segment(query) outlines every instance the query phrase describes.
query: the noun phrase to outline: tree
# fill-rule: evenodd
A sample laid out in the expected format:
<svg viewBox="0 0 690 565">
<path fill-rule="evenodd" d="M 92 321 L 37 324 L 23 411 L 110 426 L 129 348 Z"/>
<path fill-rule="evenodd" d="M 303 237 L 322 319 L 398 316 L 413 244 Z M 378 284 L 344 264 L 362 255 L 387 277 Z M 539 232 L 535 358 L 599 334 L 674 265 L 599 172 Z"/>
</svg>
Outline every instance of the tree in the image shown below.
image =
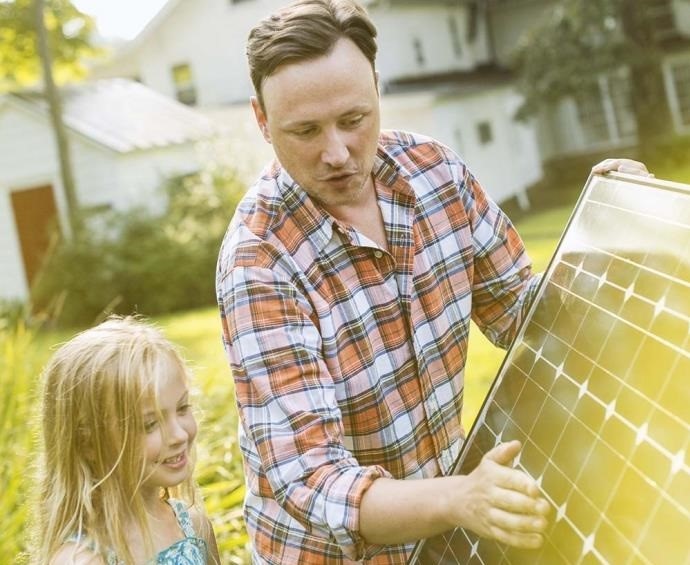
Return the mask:
<svg viewBox="0 0 690 565">
<path fill-rule="evenodd" d="M 516 63 L 520 90 L 525 98 L 517 117 L 524 118 L 536 114 L 543 105 L 557 102 L 566 97 L 584 93 L 596 85 L 600 75 L 606 75 L 627 67 L 631 92 L 631 103 L 636 119 L 639 143 L 642 154 L 647 153 L 668 139 L 671 131 L 671 117 L 665 92 L 661 67 L 661 60 L 669 22 L 663 20 L 670 15 L 670 0 L 559 0 L 542 22 L 530 31 L 517 54 Z"/>
<path fill-rule="evenodd" d="M 61 100 L 55 82 L 61 83 L 71 79 L 79 78 L 85 74 L 84 59 L 99 52 L 90 42 L 94 26 L 93 20 L 76 9 L 69 0 L 0 0 L 0 91 L 34 85 L 42 78 L 44 93 L 49 110 L 55 136 L 62 183 L 65 194 L 71 231 L 74 236 L 81 230 L 81 224 L 75 185 L 72 172 L 69 147 L 62 118 Z"/>
<path fill-rule="evenodd" d="M 52 53 L 48 44 L 48 35 L 45 20 L 46 13 L 44 0 L 34 0 L 34 16 L 36 43 L 42 70 L 45 96 L 49 107 L 56 143 L 60 167 L 62 184 L 65 194 L 68 210 L 68 216 L 72 234 L 79 235 L 81 231 L 81 219 L 71 163 L 71 159 L 68 141 L 62 117 L 62 106 L 60 97 L 54 82 L 53 73 Z"/>
<path fill-rule="evenodd" d="M 0 92 L 37 84 L 41 77 L 41 65 L 36 35 L 35 14 L 35 4 L 33 0 L 0 0 Z M 93 19 L 77 10 L 69 0 L 45 0 L 45 21 L 47 44 L 52 54 L 54 75 L 58 84 L 83 77 L 86 73 L 84 62 L 87 58 L 99 55 L 99 50 L 91 45 L 91 38 L 95 28 Z"/>
</svg>

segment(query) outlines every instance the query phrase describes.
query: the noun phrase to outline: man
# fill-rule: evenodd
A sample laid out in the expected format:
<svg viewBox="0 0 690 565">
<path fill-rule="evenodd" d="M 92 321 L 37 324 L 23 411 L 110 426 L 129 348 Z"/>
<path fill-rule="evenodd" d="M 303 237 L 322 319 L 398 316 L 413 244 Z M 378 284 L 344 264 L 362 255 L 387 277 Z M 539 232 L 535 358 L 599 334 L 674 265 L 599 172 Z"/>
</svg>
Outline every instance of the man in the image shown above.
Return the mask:
<svg viewBox="0 0 690 565">
<path fill-rule="evenodd" d="M 533 480 L 510 465 L 521 446 L 515 441 L 496 446 L 468 476 L 448 476 L 464 438 L 461 422 L 464 372 L 470 317 L 496 345 L 508 346 L 538 285 L 517 232 L 453 151 L 427 137 L 399 132 L 380 133 L 377 78 L 375 73 L 376 31 L 363 8 L 351 0 L 303 0 L 261 22 L 250 34 L 247 52 L 256 96 L 251 103 L 265 140 L 273 145 L 277 159 L 249 191 L 234 216 L 219 256 L 217 287 L 226 349 L 234 376 L 247 484 L 245 515 L 256 563 L 406 563 L 417 540 L 460 526 L 519 548 L 540 546 L 549 508 Z M 619 169 L 645 173 L 644 165 L 625 160 L 602 164 L 599 171 Z"/>
</svg>

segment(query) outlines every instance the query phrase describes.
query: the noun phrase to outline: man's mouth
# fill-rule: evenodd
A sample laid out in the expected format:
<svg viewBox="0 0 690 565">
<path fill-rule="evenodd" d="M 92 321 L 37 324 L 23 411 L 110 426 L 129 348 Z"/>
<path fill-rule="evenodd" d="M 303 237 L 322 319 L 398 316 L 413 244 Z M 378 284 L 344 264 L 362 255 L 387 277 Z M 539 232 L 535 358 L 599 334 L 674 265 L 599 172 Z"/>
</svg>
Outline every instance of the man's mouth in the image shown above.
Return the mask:
<svg viewBox="0 0 690 565">
<path fill-rule="evenodd" d="M 338 181 L 344 180 L 356 174 L 355 170 L 350 172 L 346 172 L 338 173 L 327 176 L 324 180 L 325 180 L 329 182 Z"/>
</svg>

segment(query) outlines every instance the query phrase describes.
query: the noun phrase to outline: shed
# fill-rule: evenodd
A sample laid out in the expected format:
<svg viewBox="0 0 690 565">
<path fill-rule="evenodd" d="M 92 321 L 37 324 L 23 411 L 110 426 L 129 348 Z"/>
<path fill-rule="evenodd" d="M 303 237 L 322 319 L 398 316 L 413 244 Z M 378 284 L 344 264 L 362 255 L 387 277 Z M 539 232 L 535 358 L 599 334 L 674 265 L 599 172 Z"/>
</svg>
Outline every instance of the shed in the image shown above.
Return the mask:
<svg viewBox="0 0 690 565">
<path fill-rule="evenodd" d="M 210 120 L 188 107 L 168 98 L 137 82 L 124 79 L 105 79 L 64 88 L 61 92 L 63 111 L 78 199 L 81 207 L 89 209 L 125 209 L 137 205 L 160 207 L 164 204 L 163 194 L 158 190 L 167 178 L 194 172 L 200 168 L 196 147 L 198 141 L 213 135 L 214 129 Z M 25 91 L 0 96 L 0 299 L 26 299 L 49 245 L 49 227 L 56 222 L 64 231 L 67 224 L 67 208 L 61 181 L 56 143 L 47 104 L 42 95 L 34 91 Z"/>
</svg>

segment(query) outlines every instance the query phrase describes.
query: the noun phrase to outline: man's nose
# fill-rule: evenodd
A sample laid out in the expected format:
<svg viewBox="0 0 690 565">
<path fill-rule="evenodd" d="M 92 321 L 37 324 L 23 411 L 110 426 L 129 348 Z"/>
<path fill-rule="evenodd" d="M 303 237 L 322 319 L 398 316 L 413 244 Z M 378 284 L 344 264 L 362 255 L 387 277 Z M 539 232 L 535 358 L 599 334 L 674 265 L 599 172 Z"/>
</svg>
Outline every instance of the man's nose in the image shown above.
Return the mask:
<svg viewBox="0 0 690 565">
<path fill-rule="evenodd" d="M 338 168 L 343 167 L 347 162 L 349 157 L 349 153 L 344 133 L 334 129 L 326 133 L 325 142 L 321 157 L 323 162 L 334 168 Z"/>
</svg>

